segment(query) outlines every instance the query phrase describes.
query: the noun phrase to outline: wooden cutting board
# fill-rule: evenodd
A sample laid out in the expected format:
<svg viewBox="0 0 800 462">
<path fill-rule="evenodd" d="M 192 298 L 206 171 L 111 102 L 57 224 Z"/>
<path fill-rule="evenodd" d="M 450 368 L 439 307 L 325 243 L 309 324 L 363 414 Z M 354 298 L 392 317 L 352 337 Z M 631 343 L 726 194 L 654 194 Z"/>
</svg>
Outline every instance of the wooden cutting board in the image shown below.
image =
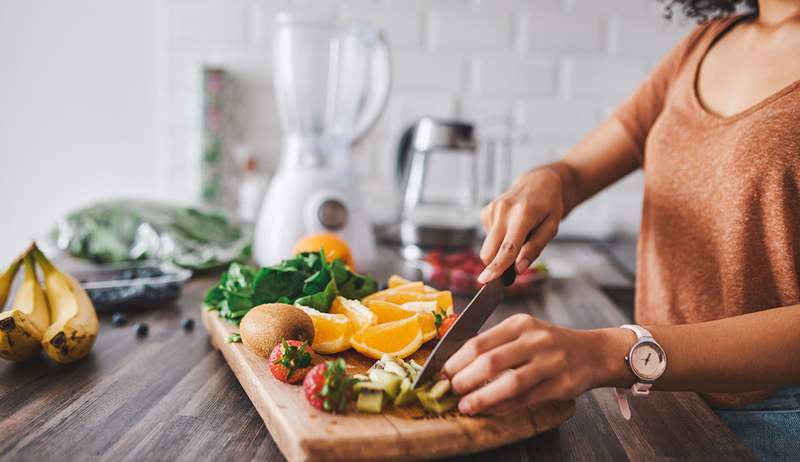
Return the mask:
<svg viewBox="0 0 800 462">
<path fill-rule="evenodd" d="M 573 415 L 575 409 L 574 402 L 552 402 L 515 414 L 503 416 L 469 417 L 455 413 L 439 416 L 428 415 L 417 405 L 398 409 L 392 408 L 380 415 L 359 413 L 354 410 L 335 415 L 316 410 L 307 403 L 301 385 L 289 385 L 275 380 L 268 369 L 266 360 L 252 353 L 242 343 L 230 344 L 225 341 L 229 334 L 237 330 L 234 326 L 218 318 L 216 312 L 203 311 L 203 321 L 214 345 L 222 354 L 265 423 L 269 431 L 286 458 L 291 461 L 312 461 L 342 460 L 346 461 L 423 459 L 477 452 L 504 445 L 533 436 L 555 427 Z M 350 373 L 364 372 L 375 362 L 351 350 L 339 354 L 346 360 Z M 433 341 L 412 356 L 417 362 L 422 363 L 431 350 Z"/>
</svg>

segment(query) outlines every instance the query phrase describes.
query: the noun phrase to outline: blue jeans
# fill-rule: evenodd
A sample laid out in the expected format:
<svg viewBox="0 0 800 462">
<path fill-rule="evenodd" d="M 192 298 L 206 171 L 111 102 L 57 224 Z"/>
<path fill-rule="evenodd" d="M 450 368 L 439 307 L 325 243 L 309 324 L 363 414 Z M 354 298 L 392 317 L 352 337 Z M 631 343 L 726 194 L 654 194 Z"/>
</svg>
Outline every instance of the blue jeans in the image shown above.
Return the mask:
<svg viewBox="0 0 800 462">
<path fill-rule="evenodd" d="M 715 411 L 760 461 L 795 461 L 800 460 L 800 386 L 792 386 L 780 389 L 776 394 L 761 402 L 734 409 L 715 409 Z"/>
</svg>

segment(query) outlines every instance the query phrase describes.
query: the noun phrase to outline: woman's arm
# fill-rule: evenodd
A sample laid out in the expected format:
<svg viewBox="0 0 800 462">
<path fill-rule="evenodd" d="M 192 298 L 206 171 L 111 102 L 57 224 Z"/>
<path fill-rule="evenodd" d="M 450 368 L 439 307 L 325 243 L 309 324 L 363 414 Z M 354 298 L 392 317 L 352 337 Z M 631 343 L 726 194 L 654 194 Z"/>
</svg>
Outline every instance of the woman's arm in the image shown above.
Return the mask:
<svg viewBox="0 0 800 462">
<path fill-rule="evenodd" d="M 531 405 L 551 400 L 571 399 L 589 389 L 608 386 L 629 387 L 635 379 L 624 359 L 635 340 L 635 334 L 626 329 L 612 328 L 584 331 L 557 327 L 524 314 L 513 316 L 467 342 L 445 365 L 442 372 L 451 379 L 454 390 L 463 396 L 458 409 L 465 413 L 492 412 L 507 412 L 519 406 Z M 800 305 L 767 310 L 704 323 L 666 326 L 645 326 L 662 346 L 668 359 L 666 372 L 656 383 L 656 389 L 719 392 L 751 391 L 800 383 Z"/>
<path fill-rule="evenodd" d="M 593 195 L 639 167 L 637 146 L 617 118 L 612 117 L 594 129 L 559 161 L 533 169 L 517 179 L 513 186 L 481 211 L 481 218 L 487 234 L 480 253 L 481 257 L 488 265 L 478 279 L 481 284 L 496 278 L 515 261 L 519 272 L 525 271 L 557 231 L 560 220 L 576 206 Z"/>
</svg>

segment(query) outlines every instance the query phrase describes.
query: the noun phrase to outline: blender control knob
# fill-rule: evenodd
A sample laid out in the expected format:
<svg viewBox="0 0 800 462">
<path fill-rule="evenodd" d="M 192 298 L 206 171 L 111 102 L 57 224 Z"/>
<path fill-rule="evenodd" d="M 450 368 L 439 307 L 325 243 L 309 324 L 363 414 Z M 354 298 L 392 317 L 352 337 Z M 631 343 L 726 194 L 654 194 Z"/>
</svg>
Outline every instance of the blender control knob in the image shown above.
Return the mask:
<svg viewBox="0 0 800 462">
<path fill-rule="evenodd" d="M 321 203 L 317 212 L 317 216 L 321 224 L 328 230 L 337 230 L 342 228 L 347 222 L 347 208 L 342 202 L 336 199 L 328 199 Z"/>
</svg>

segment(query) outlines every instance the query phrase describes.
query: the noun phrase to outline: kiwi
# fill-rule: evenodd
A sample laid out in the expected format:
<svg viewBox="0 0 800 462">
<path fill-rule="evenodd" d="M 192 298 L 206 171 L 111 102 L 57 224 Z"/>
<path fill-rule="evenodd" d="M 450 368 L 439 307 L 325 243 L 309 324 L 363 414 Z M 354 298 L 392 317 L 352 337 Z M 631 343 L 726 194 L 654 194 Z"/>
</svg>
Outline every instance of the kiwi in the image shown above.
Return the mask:
<svg viewBox="0 0 800 462">
<path fill-rule="evenodd" d="M 314 335 L 314 328 L 311 318 L 299 308 L 287 304 L 274 303 L 260 305 L 251 309 L 242 319 L 239 327 L 242 343 L 249 349 L 257 355 L 268 358 L 273 348 L 284 339 L 306 341 L 309 345 L 313 343 Z"/>
</svg>

